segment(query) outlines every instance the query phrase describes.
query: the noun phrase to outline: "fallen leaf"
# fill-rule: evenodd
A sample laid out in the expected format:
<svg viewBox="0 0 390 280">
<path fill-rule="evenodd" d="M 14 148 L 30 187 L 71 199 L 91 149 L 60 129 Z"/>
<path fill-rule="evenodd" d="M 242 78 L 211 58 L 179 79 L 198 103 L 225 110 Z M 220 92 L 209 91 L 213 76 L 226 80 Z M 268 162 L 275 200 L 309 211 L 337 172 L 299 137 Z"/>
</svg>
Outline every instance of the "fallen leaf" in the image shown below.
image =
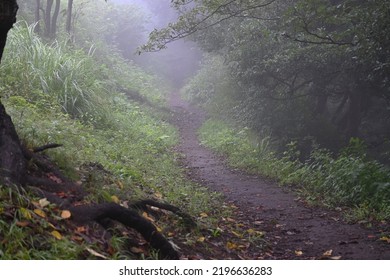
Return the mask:
<svg viewBox="0 0 390 280">
<path fill-rule="evenodd" d="M 120 201 L 118 197 L 114 195 L 112 196 L 111 197 L 112 201 L 117 204 L 119 204 Z"/>
<path fill-rule="evenodd" d="M 43 208 L 49 205 L 51 203 L 46 199 L 48 198 L 43 198 L 39 200 L 39 205 Z"/>
<path fill-rule="evenodd" d="M 84 239 L 83 238 L 79 236 L 73 235 L 71 238 L 71 240 L 78 242 L 82 242 Z"/>
<path fill-rule="evenodd" d="M 71 216 L 71 212 L 68 210 L 63 210 L 61 213 L 61 218 L 65 219 L 69 219 Z"/>
<path fill-rule="evenodd" d="M 57 192 L 56 195 L 61 198 L 66 198 L 67 196 L 68 195 L 64 192 Z"/>
<path fill-rule="evenodd" d="M 76 232 L 81 233 L 82 233 L 86 232 L 86 228 L 83 226 L 78 227 L 76 228 Z"/>
<path fill-rule="evenodd" d="M 226 245 L 226 247 L 230 250 L 234 250 L 238 248 L 238 245 L 237 244 L 230 241 L 228 241 Z"/>
<path fill-rule="evenodd" d="M 156 198 L 161 200 L 163 197 L 163 195 L 159 192 L 155 192 L 154 195 Z"/>
<path fill-rule="evenodd" d="M 334 256 L 329 258 L 332 260 L 339 260 L 343 257 L 341 256 Z"/>
<path fill-rule="evenodd" d="M 20 211 L 23 217 L 29 220 L 33 219 L 32 218 L 30 210 L 29 210 L 25 208 L 20 208 Z"/>
<path fill-rule="evenodd" d="M 205 237 L 203 236 L 200 237 L 196 240 L 199 242 L 204 242 L 205 241 Z"/>
<path fill-rule="evenodd" d="M 384 241 L 388 243 L 390 243 L 390 238 L 388 237 L 384 237 L 386 236 L 382 237 L 378 240 L 383 241 Z"/>
<path fill-rule="evenodd" d="M 45 212 L 43 210 L 39 209 L 34 209 L 34 211 L 33 209 L 34 213 L 43 218 L 47 217 L 46 216 Z"/>
<path fill-rule="evenodd" d="M 201 212 L 199 216 L 202 218 L 204 218 L 208 217 L 208 214 L 203 212 L 202 213 Z"/>
<path fill-rule="evenodd" d="M 323 256 L 330 257 L 332 255 L 333 251 L 334 250 L 330 250 L 326 251 L 324 254 L 323 252 Z"/>
<path fill-rule="evenodd" d="M 122 182 L 118 180 L 116 183 L 119 188 L 122 189 L 124 188 L 124 186 Z"/>
<path fill-rule="evenodd" d="M 295 253 L 296 256 L 302 256 L 303 254 L 303 252 L 299 250 L 296 250 Z"/>
<path fill-rule="evenodd" d="M 47 175 L 49 179 L 55 182 L 56 183 L 61 184 L 62 182 L 62 180 L 58 177 L 52 173 L 48 173 Z"/>
<path fill-rule="evenodd" d="M 243 235 L 237 232 L 232 230 L 231 232 L 237 237 L 240 238 L 244 237 L 243 236 Z"/>
<path fill-rule="evenodd" d="M 49 226 L 54 229 L 57 229 L 57 227 L 51 223 L 48 223 Z"/>
<path fill-rule="evenodd" d="M 247 231 L 249 235 L 254 235 L 259 236 L 261 237 L 265 235 L 264 232 L 253 230 L 255 229 L 248 229 Z"/>
<path fill-rule="evenodd" d="M 55 237 L 57 240 L 61 240 L 62 239 L 62 235 L 57 231 L 55 230 L 51 232 L 51 235 Z"/>
<path fill-rule="evenodd" d="M 99 257 L 103 259 L 107 259 L 107 257 L 99 253 L 92 249 L 88 248 L 86 248 L 88 252 L 94 256 Z"/>
<path fill-rule="evenodd" d="M 17 225 L 21 227 L 25 227 L 29 225 L 31 223 L 27 221 L 17 221 L 16 224 Z"/>
<path fill-rule="evenodd" d="M 132 253 L 138 254 L 142 253 L 146 253 L 144 249 L 142 248 L 135 247 L 131 247 L 130 250 Z"/>
<path fill-rule="evenodd" d="M 155 220 L 151 217 L 147 214 L 149 213 L 143 212 L 142 215 L 143 217 L 152 222 L 155 222 Z"/>
</svg>

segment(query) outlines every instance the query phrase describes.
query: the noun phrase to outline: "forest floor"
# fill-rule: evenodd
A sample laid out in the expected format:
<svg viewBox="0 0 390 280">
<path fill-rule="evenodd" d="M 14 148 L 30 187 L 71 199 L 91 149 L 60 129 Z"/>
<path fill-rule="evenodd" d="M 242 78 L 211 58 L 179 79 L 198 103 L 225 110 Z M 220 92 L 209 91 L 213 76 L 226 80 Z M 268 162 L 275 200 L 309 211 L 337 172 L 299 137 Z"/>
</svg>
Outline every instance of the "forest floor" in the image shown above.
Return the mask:
<svg viewBox="0 0 390 280">
<path fill-rule="evenodd" d="M 216 241 L 199 247 L 197 255 L 199 258 L 212 259 L 351 259 L 363 260 L 370 259 L 390 259 L 390 243 L 381 237 L 389 230 L 389 226 L 385 222 L 374 224 L 369 229 L 358 223 L 348 224 L 340 211 L 310 206 L 292 190 L 280 186 L 276 183 L 258 176 L 250 175 L 242 171 L 229 168 L 225 160 L 208 149 L 200 145 L 196 132 L 206 119 L 205 113 L 180 98 L 179 94 L 175 93 L 170 97 L 170 107 L 174 113 L 172 121 L 179 129 L 181 141 L 176 149 L 182 156 L 181 162 L 190 179 L 214 191 L 222 193 L 227 205 L 233 205 L 234 213 L 233 220 L 239 227 L 252 231 L 264 233 L 262 245 L 256 246 L 252 243 L 246 246 L 236 245 L 230 241 L 239 234 L 223 232 Z"/>
</svg>

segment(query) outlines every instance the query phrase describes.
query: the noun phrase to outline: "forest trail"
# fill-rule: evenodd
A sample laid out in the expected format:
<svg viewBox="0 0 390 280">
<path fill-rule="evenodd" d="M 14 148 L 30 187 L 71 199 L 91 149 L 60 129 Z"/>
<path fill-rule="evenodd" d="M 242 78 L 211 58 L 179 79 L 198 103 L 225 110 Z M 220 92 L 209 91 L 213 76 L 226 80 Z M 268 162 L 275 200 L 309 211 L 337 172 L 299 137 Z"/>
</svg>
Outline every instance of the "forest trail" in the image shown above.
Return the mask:
<svg viewBox="0 0 390 280">
<path fill-rule="evenodd" d="M 235 170 L 231 170 L 222 159 L 206 148 L 200 145 L 197 136 L 197 131 L 206 118 L 204 113 L 181 99 L 178 93 L 173 93 L 170 99 L 170 106 L 173 112 L 173 122 L 179 129 L 181 140 L 176 149 L 183 155 L 183 164 L 190 178 L 214 191 L 223 193 L 226 201 L 237 206 L 238 213 L 236 219 L 245 223 L 254 229 L 265 232 L 265 238 L 271 248 L 266 255 L 255 248 L 250 252 L 251 258 L 284 259 L 390 259 L 390 243 L 380 240 L 383 233 L 389 230 L 385 224 L 379 225 L 373 228 L 367 229 L 358 224 L 348 224 L 342 221 L 341 212 L 324 209 L 309 207 L 292 192 L 264 179 Z M 213 258 L 226 258 L 214 254 Z"/>
</svg>

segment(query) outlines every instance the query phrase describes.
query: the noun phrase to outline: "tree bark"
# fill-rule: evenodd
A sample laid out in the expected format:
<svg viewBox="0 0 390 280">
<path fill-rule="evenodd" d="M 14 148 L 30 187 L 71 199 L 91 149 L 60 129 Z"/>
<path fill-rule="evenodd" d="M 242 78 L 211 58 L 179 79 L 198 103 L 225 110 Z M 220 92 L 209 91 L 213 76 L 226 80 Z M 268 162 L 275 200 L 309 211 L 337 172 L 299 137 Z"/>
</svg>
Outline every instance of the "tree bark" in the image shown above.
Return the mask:
<svg viewBox="0 0 390 280">
<path fill-rule="evenodd" d="M 3 0 L 0 4 L 0 63 L 2 57 L 7 37 L 8 32 L 16 21 L 16 16 L 18 8 L 18 6 L 16 0 Z"/>
<path fill-rule="evenodd" d="M 41 2 L 40 0 L 36 0 L 36 4 L 35 17 L 35 21 L 36 23 L 34 31 L 39 34 L 41 32 L 40 23 L 41 18 L 40 17 Z"/>
<path fill-rule="evenodd" d="M 51 38 L 55 38 L 56 37 L 57 27 L 57 22 L 60 9 L 61 0 L 56 0 L 55 9 L 52 18 L 51 22 L 50 35 Z"/>
<path fill-rule="evenodd" d="M 45 23 L 45 29 L 44 36 L 46 37 L 50 37 L 51 31 L 51 12 L 54 0 L 47 0 L 46 8 L 45 13 L 45 19 L 44 17 Z"/>
<path fill-rule="evenodd" d="M 73 0 L 68 0 L 67 18 L 66 21 L 66 29 L 67 33 L 71 33 L 72 16 L 73 2 Z"/>
</svg>

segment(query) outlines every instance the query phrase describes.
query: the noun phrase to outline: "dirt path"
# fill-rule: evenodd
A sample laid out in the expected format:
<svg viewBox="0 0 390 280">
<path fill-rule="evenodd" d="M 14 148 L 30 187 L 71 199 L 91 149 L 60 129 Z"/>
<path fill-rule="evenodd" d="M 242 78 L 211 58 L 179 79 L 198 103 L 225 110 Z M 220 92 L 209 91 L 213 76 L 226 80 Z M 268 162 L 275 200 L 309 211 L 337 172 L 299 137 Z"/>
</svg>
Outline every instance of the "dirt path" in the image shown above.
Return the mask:
<svg viewBox="0 0 390 280">
<path fill-rule="evenodd" d="M 293 192 L 287 191 L 273 183 L 260 178 L 229 169 L 223 160 L 204 147 L 200 146 L 196 132 L 205 119 L 203 112 L 191 106 L 180 98 L 178 94 L 172 94 L 169 104 L 174 112 L 174 124 L 180 129 L 181 141 L 177 148 L 184 156 L 183 163 L 192 179 L 206 186 L 211 190 L 223 193 L 227 201 L 232 202 L 238 207 L 240 219 L 257 229 L 266 232 L 266 238 L 272 250 L 266 255 L 258 255 L 262 252 L 252 252 L 253 258 L 258 257 L 281 259 L 311 259 L 328 258 L 323 254 L 327 251 L 332 257 L 344 259 L 390 259 L 390 244 L 379 239 L 385 231 L 389 230 L 385 224 L 380 225 L 374 229 L 366 229 L 357 224 L 347 224 L 341 221 L 340 212 L 307 207 Z"/>
</svg>

